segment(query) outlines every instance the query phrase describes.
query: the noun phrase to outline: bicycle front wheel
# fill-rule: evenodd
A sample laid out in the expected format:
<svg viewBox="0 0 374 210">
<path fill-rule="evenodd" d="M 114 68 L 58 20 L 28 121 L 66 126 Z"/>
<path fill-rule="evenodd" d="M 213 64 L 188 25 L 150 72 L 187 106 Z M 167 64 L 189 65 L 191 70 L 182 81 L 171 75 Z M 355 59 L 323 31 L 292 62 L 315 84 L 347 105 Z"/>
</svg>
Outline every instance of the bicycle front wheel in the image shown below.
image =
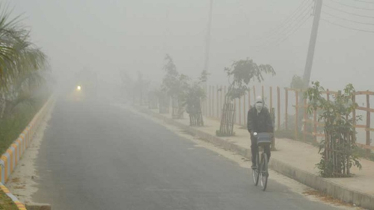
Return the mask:
<svg viewBox="0 0 374 210">
<path fill-rule="evenodd" d="M 256 168 L 254 169 L 252 169 L 252 173 L 253 181 L 256 187 L 258 185 L 260 173 L 259 160 L 259 154 L 257 154 L 256 157 Z"/>
<path fill-rule="evenodd" d="M 263 191 L 265 191 L 267 186 L 268 178 L 268 159 L 266 154 L 264 152 L 262 155 L 260 167 L 261 184 L 261 186 L 263 189 Z"/>
</svg>

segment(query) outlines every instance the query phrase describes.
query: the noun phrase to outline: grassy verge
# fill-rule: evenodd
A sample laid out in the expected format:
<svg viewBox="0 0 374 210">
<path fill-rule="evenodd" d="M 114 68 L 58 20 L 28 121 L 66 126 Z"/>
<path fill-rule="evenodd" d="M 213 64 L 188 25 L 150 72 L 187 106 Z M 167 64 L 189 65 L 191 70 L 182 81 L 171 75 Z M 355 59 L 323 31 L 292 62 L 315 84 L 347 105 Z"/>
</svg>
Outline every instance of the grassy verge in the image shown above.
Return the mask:
<svg viewBox="0 0 374 210">
<path fill-rule="evenodd" d="M 18 210 L 18 208 L 11 199 L 12 198 L 8 197 L 0 188 L 0 210 Z"/>
<path fill-rule="evenodd" d="M 4 119 L 0 120 L 0 155 L 3 154 L 26 127 L 35 115 L 45 103 L 48 97 L 47 95 L 39 98 L 31 105 L 23 105 L 19 106 L 15 112 L 10 116 Z M 0 188 L 0 210 L 18 210 L 17 206 L 14 203 Z"/>
<path fill-rule="evenodd" d="M 23 131 L 33 118 L 37 112 L 38 112 L 48 99 L 51 93 L 46 91 L 38 95 L 32 102 L 32 104 L 22 104 L 18 105 L 12 114 L 3 119 L 0 119 L 0 155 L 4 153 L 9 147 L 18 137 Z"/>
<path fill-rule="evenodd" d="M 23 105 L 19 107 L 16 112 L 7 118 L 0 121 L 0 154 L 3 154 L 7 150 L 14 140 L 16 140 L 20 134 L 26 127 L 35 115 L 38 112 L 45 102 L 47 97 L 43 98 L 39 98 L 33 105 Z"/>
<path fill-rule="evenodd" d="M 8 148 L 13 141 L 17 139 L 20 134 L 25 128 L 31 120 L 33 116 L 34 116 L 36 112 L 36 108 L 30 106 L 26 108 L 24 108 L 19 112 L 5 120 L 0 121 L 0 154 L 3 154 Z"/>
</svg>

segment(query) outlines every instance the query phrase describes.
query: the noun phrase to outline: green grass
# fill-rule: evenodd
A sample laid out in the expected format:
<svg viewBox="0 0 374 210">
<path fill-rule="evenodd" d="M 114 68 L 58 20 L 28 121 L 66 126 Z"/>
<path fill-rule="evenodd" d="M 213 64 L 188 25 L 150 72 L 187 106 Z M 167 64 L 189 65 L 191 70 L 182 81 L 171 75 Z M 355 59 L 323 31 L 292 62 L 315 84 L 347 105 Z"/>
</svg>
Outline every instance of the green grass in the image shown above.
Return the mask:
<svg viewBox="0 0 374 210">
<path fill-rule="evenodd" d="M 28 124 L 34 115 L 35 113 L 34 109 L 30 107 L 31 108 L 24 109 L 20 112 L 13 116 L 5 120 L 0 121 L 0 154 L 3 154 L 8 148 L 13 141 L 17 139 L 20 134 L 25 128 Z"/>
<path fill-rule="evenodd" d="M 9 147 L 18 137 L 26 127 L 40 109 L 46 102 L 50 95 L 50 91 L 44 91 L 34 100 L 32 104 L 21 104 L 16 108 L 12 114 L 6 116 L 6 118 L 0 119 L 0 155 L 4 153 Z M 16 205 L 0 188 L 0 210 L 18 210 Z"/>
<path fill-rule="evenodd" d="M 0 189 L 0 210 L 18 210 L 18 209 L 15 203 Z"/>
<path fill-rule="evenodd" d="M 47 97 L 43 97 L 38 99 L 33 105 L 23 105 L 18 107 L 14 114 L 13 114 L 7 118 L 0 120 L 0 154 L 3 154 L 26 127 L 38 111 L 43 105 L 46 101 Z M 0 188 L 0 210 L 18 210 L 16 205 Z"/>
<path fill-rule="evenodd" d="M 18 137 L 26 127 L 35 115 L 45 102 L 47 97 L 43 98 L 39 98 L 33 105 L 22 105 L 18 107 L 14 114 L 4 119 L 0 120 L 0 154 L 3 154 L 9 147 Z"/>
</svg>

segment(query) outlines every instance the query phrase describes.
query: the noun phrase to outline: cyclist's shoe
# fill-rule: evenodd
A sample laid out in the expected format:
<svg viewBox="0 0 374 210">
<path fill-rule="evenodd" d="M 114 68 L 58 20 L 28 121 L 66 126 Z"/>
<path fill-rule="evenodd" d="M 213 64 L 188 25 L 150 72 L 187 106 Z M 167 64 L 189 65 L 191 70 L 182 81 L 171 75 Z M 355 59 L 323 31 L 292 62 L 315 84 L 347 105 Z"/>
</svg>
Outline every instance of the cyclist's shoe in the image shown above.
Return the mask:
<svg viewBox="0 0 374 210">
<path fill-rule="evenodd" d="M 266 177 L 270 176 L 268 175 L 270 174 L 266 171 L 267 172 L 262 172 L 262 175 Z"/>
<path fill-rule="evenodd" d="M 258 168 L 257 167 L 256 164 L 252 164 L 251 168 L 254 170 Z"/>
</svg>

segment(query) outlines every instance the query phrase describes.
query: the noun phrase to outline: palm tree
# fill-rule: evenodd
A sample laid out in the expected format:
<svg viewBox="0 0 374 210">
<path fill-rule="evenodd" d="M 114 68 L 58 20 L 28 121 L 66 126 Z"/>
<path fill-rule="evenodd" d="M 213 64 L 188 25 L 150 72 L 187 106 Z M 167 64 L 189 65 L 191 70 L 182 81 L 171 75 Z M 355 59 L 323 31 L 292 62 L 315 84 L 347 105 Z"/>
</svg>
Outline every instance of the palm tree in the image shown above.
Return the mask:
<svg viewBox="0 0 374 210">
<path fill-rule="evenodd" d="M 0 83 L 0 119 L 3 118 L 4 114 L 9 112 L 22 102 L 30 101 L 35 90 L 44 80 L 43 77 L 43 73 L 47 67 L 46 55 L 30 41 L 29 31 L 20 26 L 19 21 L 19 16 L 10 20 L 10 13 L 7 9 L 1 10 L 1 3 L 0 5 Z"/>
</svg>

